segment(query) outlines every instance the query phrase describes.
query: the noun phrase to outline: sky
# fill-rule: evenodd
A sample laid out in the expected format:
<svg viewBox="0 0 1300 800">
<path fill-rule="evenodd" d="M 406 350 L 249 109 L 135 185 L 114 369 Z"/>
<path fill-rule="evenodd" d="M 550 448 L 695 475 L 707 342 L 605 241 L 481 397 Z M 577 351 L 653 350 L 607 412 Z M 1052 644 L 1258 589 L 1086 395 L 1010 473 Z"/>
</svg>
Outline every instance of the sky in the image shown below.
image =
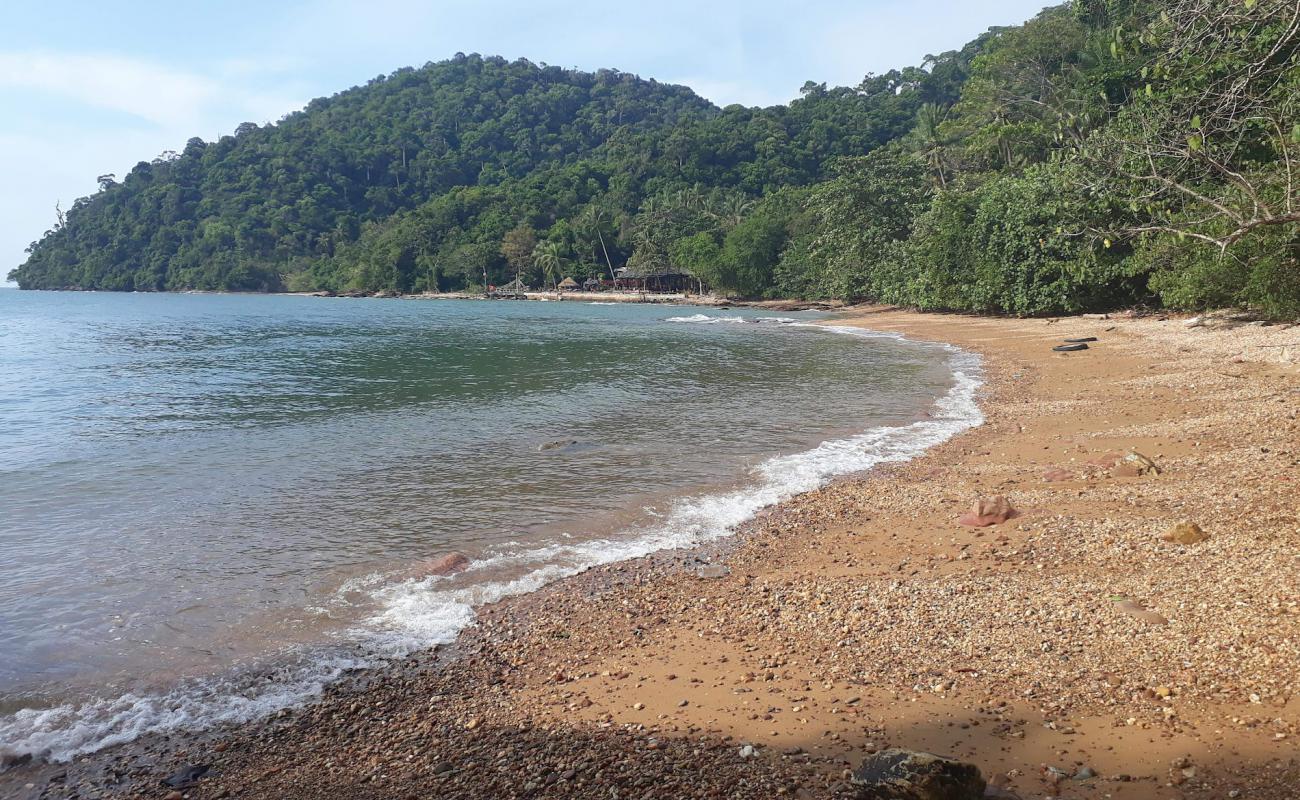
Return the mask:
<svg viewBox="0 0 1300 800">
<path fill-rule="evenodd" d="M 156 0 L 5 0 L 0 6 L 0 278 L 25 259 L 25 248 L 54 224 L 56 203 L 66 210 L 76 198 L 93 193 L 100 173 L 125 174 L 135 163 L 183 146 L 192 135 L 211 141 L 243 122 L 272 123 L 318 96 L 332 94 L 396 69 L 474 52 L 580 69 L 615 68 L 664 82 L 686 84 L 717 104 L 771 105 L 790 101 L 806 80 L 854 86 L 867 74 L 920 63 L 926 54 L 956 49 L 991 26 L 1019 23 L 1039 12 L 1047 0 L 803 0 L 671 0 L 607 2 L 584 0 L 197 0 L 183 4 Z"/>
</svg>

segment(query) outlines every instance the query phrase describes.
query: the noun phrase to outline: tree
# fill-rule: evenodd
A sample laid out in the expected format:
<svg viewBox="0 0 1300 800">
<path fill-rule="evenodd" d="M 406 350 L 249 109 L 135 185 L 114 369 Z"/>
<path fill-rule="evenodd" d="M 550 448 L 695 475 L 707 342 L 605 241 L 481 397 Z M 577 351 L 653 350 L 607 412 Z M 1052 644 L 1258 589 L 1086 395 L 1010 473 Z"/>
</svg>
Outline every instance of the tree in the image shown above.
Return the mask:
<svg viewBox="0 0 1300 800">
<path fill-rule="evenodd" d="M 538 244 L 533 253 L 533 262 L 542 273 L 544 280 L 549 281 L 553 289 L 558 282 L 561 273 L 567 261 L 563 254 L 560 243 L 547 241 Z"/>
<path fill-rule="evenodd" d="M 1086 176 L 1082 189 L 1093 192 L 1120 192 L 1132 198 L 1132 215 L 1115 232 L 1131 235 L 1168 234 L 1209 244 L 1224 253 L 1242 239 L 1278 226 L 1299 230 L 1300 218 L 1300 88 L 1300 4 L 1287 0 L 1266 0 L 1226 3 L 1205 0 L 1173 0 L 1135 38 L 1157 52 L 1143 68 L 1145 82 L 1119 114 L 1114 124 L 1092 139 L 1081 153 L 1096 175 Z M 1114 47 L 1131 46 L 1117 29 Z"/>
<path fill-rule="evenodd" d="M 932 177 L 940 188 L 946 188 L 949 169 L 949 158 L 947 154 L 947 148 L 951 141 L 941 130 L 949 110 L 932 103 L 925 103 L 918 112 L 916 126 L 913 131 L 916 150 L 929 167 Z"/>
<path fill-rule="evenodd" d="M 576 228 L 581 232 L 598 243 L 606 265 L 611 282 L 617 287 L 617 281 L 606 243 L 606 234 L 611 231 L 613 218 L 610 212 L 606 209 L 597 205 L 587 205 L 578 218 Z"/>
<path fill-rule="evenodd" d="M 515 281 L 522 287 L 522 274 L 533 266 L 534 258 L 534 252 L 537 247 L 537 239 L 533 228 L 525 223 L 521 223 L 506 233 L 502 239 L 501 252 L 509 267 L 514 271 Z"/>
</svg>

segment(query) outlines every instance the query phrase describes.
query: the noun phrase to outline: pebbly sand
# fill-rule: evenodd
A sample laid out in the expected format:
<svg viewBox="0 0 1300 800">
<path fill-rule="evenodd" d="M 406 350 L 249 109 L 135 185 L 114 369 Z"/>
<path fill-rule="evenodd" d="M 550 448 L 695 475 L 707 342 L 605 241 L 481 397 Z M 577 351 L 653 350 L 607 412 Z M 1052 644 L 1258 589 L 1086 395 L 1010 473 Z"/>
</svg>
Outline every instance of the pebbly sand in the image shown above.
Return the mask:
<svg viewBox="0 0 1300 800">
<path fill-rule="evenodd" d="M 906 464 L 845 479 L 772 510 L 726 543 L 600 568 L 485 609 L 456 646 L 335 686 L 320 703 L 258 725 L 205 737 L 148 742 L 61 767 L 9 772 L 0 794 L 55 797 L 498 798 L 852 797 L 845 772 L 878 747 L 921 749 L 974 762 L 992 782 L 1023 798 L 1294 798 L 1300 795 L 1300 546 L 1300 327 L 1225 325 L 1189 328 L 1180 318 L 1009 320 L 859 309 L 832 320 L 960 346 L 985 355 L 984 425 Z M 993 528 L 969 529 L 954 522 L 978 496 L 1007 495 L 1020 515 Z M 1116 476 L 1108 464 L 1131 448 L 1151 458 L 1161 474 Z M 211 771 L 191 788 L 175 792 L 158 781 L 187 764 L 211 764 Z M 1184 546 L 1159 537 L 1183 520 L 1198 524 L 1209 539 Z M 1071 335 L 1100 338 L 1085 352 L 1056 354 L 1050 348 Z"/>
</svg>

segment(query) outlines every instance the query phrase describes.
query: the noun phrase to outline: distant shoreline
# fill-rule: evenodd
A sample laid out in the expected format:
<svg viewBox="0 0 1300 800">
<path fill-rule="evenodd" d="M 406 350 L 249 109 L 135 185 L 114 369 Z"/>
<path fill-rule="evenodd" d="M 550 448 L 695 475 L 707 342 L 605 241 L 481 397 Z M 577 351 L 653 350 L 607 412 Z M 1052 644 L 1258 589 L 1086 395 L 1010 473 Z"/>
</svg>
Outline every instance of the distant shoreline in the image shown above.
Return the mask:
<svg viewBox="0 0 1300 800">
<path fill-rule="evenodd" d="M 769 299 L 765 300 L 734 299 L 709 295 L 638 292 L 527 291 L 522 298 L 492 298 L 480 293 L 460 292 L 426 293 L 367 292 L 248 292 L 224 290 L 120 291 L 89 289 L 21 289 L 16 286 L 4 287 L 23 292 L 80 293 L 123 295 L 289 296 L 328 299 L 454 300 L 497 301 L 524 300 L 538 302 L 568 302 L 694 306 L 717 308 L 752 308 L 776 311 L 823 310 L 842 310 L 853 306 L 837 300 Z"/>
</svg>

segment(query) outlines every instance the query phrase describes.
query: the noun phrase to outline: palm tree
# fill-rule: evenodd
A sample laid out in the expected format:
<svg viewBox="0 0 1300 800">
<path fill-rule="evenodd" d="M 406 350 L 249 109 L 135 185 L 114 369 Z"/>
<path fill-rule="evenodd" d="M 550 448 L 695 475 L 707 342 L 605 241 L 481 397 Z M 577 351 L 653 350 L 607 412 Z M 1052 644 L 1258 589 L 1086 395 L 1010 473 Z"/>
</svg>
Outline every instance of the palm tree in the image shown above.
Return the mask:
<svg viewBox="0 0 1300 800">
<path fill-rule="evenodd" d="M 941 188 L 946 188 L 948 158 L 946 149 L 950 139 L 941 131 L 942 123 L 947 119 L 948 108 L 932 103 L 924 103 L 917 113 L 917 122 L 913 132 L 916 139 L 918 151 L 930 167 Z"/>
<path fill-rule="evenodd" d="M 578 221 L 579 229 L 589 237 L 593 235 L 597 238 L 606 262 L 611 280 L 617 290 L 617 279 L 609 256 L 604 237 L 604 232 L 612 223 L 612 215 L 604 208 L 594 205 L 589 205 L 580 216 Z"/>
<path fill-rule="evenodd" d="M 748 213 L 753 209 L 755 202 L 742 192 L 732 192 L 722 197 L 716 205 L 712 214 L 722 222 L 724 228 L 731 228 L 740 224 Z"/>
<path fill-rule="evenodd" d="M 567 260 L 563 257 L 563 252 L 560 244 L 555 242 L 543 242 L 538 244 L 533 253 L 534 264 L 542 271 L 545 280 L 549 280 L 553 288 L 558 281 L 558 277 Z"/>
</svg>

